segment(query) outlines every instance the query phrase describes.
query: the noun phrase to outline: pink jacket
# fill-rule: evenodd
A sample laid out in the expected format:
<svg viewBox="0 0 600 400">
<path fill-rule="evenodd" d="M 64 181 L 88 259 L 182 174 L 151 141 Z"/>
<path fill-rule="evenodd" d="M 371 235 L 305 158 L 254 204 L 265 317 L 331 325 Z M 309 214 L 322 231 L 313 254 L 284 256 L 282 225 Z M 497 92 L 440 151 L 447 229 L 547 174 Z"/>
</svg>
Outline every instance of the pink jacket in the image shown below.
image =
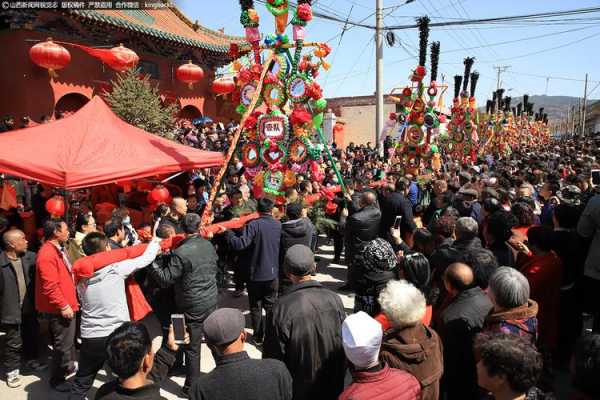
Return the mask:
<svg viewBox="0 0 600 400">
<path fill-rule="evenodd" d="M 415 377 L 409 373 L 404 371 L 390 368 L 386 363 L 383 369 L 375 372 L 355 371 L 352 372 L 353 382 L 338 398 L 340 400 L 417 400 L 421 399 L 421 388 L 419 383 Z"/>
</svg>

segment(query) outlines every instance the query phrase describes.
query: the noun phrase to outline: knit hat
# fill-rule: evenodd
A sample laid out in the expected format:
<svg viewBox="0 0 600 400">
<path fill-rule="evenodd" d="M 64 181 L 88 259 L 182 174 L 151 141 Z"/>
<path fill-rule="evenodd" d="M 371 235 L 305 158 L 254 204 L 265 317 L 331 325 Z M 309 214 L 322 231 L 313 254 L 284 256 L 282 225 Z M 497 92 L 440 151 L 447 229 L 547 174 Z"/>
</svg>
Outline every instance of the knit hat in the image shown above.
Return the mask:
<svg viewBox="0 0 600 400">
<path fill-rule="evenodd" d="M 363 250 L 364 269 L 370 271 L 374 270 L 385 271 L 392 271 L 397 265 L 397 260 L 396 255 L 390 243 L 383 239 L 377 238 L 367 243 Z"/>
<path fill-rule="evenodd" d="M 382 329 L 380 324 L 366 313 L 361 311 L 347 317 L 342 324 L 342 331 L 343 345 L 346 356 L 351 363 L 358 369 L 366 369 L 377 365 L 380 348 L 382 340 Z"/>
</svg>

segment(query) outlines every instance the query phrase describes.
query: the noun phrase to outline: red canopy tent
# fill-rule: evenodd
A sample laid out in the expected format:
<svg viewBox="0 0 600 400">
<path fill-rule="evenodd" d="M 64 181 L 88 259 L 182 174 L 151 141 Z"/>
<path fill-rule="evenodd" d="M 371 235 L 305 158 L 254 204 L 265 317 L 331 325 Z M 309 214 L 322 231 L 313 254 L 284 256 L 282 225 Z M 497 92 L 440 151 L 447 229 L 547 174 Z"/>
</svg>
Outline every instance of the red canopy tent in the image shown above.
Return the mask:
<svg viewBox="0 0 600 400">
<path fill-rule="evenodd" d="M 67 189 L 75 189 L 99 185 L 198 168 L 203 168 L 223 165 L 223 154 L 216 152 L 202 151 L 164 139 L 128 124 L 115 115 L 109 107 L 99 96 L 96 96 L 72 116 L 46 124 L 0 134 L 0 172 L 32 180 Z"/>
</svg>

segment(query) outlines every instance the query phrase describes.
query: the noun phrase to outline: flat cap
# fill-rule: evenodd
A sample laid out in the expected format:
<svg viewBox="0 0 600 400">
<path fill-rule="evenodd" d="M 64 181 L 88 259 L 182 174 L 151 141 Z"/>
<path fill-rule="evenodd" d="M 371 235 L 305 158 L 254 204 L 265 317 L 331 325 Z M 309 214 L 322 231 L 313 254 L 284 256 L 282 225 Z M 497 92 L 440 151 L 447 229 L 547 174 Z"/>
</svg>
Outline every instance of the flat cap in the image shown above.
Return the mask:
<svg viewBox="0 0 600 400">
<path fill-rule="evenodd" d="M 231 308 L 220 308 L 210 314 L 203 323 L 203 330 L 207 342 L 214 345 L 221 345 L 230 343 L 236 340 L 244 329 L 245 325 L 245 318 L 240 310 Z"/>
<path fill-rule="evenodd" d="M 287 251 L 284 258 L 284 269 L 289 273 L 296 276 L 305 276 L 311 273 L 314 267 L 315 262 L 313 253 L 307 245 L 297 244 L 290 247 Z"/>
</svg>

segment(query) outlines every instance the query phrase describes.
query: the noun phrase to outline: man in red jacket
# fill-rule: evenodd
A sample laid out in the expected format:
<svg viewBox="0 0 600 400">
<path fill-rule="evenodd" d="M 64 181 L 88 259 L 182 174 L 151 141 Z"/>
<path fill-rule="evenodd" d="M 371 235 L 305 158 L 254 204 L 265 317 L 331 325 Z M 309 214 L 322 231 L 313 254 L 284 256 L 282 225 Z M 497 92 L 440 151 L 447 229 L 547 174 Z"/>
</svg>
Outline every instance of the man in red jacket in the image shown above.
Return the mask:
<svg viewBox="0 0 600 400">
<path fill-rule="evenodd" d="M 65 380 L 65 376 L 75 371 L 73 347 L 76 327 L 75 313 L 79 308 L 70 263 L 65 253 L 64 246 L 69 237 L 69 231 L 65 222 L 61 220 L 49 220 L 44 223 L 44 234 L 45 242 L 38 252 L 36 274 L 35 301 L 37 311 L 48 320 L 49 328 L 53 350 L 50 381 L 51 387 L 60 392 L 66 392 L 70 391 L 70 386 Z"/>
</svg>

